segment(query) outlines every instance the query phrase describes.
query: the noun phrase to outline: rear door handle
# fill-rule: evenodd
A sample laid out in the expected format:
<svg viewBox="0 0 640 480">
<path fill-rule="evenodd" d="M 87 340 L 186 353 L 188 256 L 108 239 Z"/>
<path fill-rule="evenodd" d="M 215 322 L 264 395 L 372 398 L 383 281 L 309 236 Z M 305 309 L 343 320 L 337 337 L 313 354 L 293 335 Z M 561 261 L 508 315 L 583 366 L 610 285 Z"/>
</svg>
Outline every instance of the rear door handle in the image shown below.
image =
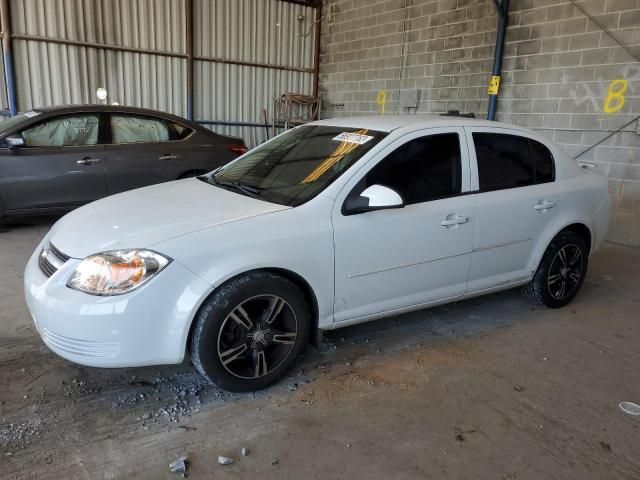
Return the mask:
<svg viewBox="0 0 640 480">
<path fill-rule="evenodd" d="M 469 221 L 469 217 L 465 216 L 461 216 L 456 214 L 451 214 L 446 217 L 446 219 L 441 222 L 441 226 L 448 227 L 460 224 L 463 224 Z"/>
<path fill-rule="evenodd" d="M 555 202 L 551 201 L 547 201 L 543 200 L 534 206 L 535 210 L 546 210 L 554 207 L 555 206 Z"/>
<path fill-rule="evenodd" d="M 171 154 L 166 154 L 158 157 L 158 160 L 164 161 L 180 159 L 181 158 L 179 155 Z"/>
<path fill-rule="evenodd" d="M 76 164 L 83 165 L 92 165 L 97 164 L 102 162 L 102 160 L 98 158 L 85 157 L 85 158 L 76 161 Z"/>
</svg>

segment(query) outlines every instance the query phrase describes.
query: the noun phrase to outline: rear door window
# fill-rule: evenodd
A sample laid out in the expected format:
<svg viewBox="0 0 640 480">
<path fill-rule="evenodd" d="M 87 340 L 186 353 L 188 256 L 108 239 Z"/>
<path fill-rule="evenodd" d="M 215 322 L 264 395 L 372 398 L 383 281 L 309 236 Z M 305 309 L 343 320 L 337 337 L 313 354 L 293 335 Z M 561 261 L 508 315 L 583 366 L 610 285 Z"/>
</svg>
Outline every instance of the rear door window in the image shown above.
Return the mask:
<svg viewBox="0 0 640 480">
<path fill-rule="evenodd" d="M 141 143 L 152 143 L 165 142 L 170 140 L 169 128 L 163 120 L 156 118 L 121 114 L 123 115 L 112 114 L 110 123 L 111 125 L 111 143 L 116 144 Z"/>
<path fill-rule="evenodd" d="M 537 141 L 515 135 L 479 132 L 474 132 L 473 137 L 477 161 L 480 191 L 490 191 L 514 188 L 552 181 L 554 177 L 553 159 L 549 150 L 543 145 Z"/>
<path fill-rule="evenodd" d="M 95 145 L 98 143 L 99 120 L 99 114 L 82 114 L 53 118 L 42 122 L 21 132 L 26 147 L 51 147 L 72 146 Z"/>
</svg>

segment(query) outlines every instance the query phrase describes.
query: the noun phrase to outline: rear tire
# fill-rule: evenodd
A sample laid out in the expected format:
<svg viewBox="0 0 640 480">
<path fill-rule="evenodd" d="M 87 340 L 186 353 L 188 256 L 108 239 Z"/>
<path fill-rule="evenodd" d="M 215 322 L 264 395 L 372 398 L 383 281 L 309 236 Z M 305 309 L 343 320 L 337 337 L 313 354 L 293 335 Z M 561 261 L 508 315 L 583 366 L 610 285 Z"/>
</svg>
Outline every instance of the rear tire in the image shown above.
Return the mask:
<svg viewBox="0 0 640 480">
<path fill-rule="evenodd" d="M 551 242 L 545 252 L 534 276 L 530 283 L 522 287 L 522 293 L 534 303 L 547 306 L 551 308 L 559 308 L 566 305 L 575 297 L 582 285 L 587 272 L 588 262 L 588 249 L 585 242 L 581 236 L 571 231 L 562 231 Z"/>
<path fill-rule="evenodd" d="M 226 390 L 237 392 L 253 391 L 265 388 L 280 380 L 293 365 L 302 353 L 307 342 L 311 317 L 309 307 L 303 294 L 297 286 L 287 279 L 268 272 L 255 272 L 233 279 L 214 292 L 204 303 L 196 316 L 190 343 L 191 357 L 196 368 L 209 381 Z"/>
</svg>

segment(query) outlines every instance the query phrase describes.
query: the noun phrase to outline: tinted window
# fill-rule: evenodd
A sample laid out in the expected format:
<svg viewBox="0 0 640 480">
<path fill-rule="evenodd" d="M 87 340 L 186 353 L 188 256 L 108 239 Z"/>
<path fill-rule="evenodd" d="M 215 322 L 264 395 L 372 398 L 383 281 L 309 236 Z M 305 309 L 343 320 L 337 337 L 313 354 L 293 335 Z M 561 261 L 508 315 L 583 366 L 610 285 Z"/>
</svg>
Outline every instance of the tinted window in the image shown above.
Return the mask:
<svg viewBox="0 0 640 480">
<path fill-rule="evenodd" d="M 143 142 L 150 143 L 169 141 L 169 130 L 164 121 L 156 118 L 125 115 L 111 115 L 111 127 L 112 143 L 118 144 L 125 143 L 139 143 Z"/>
<path fill-rule="evenodd" d="M 513 135 L 486 133 L 474 133 L 473 137 L 476 151 L 479 179 L 479 187 L 481 191 L 488 191 L 520 187 L 553 180 L 553 160 L 550 152 L 545 146 L 536 141 Z"/>
<path fill-rule="evenodd" d="M 32 147 L 65 146 L 94 145 L 98 142 L 99 114 L 88 114 L 86 115 L 60 117 L 48 120 L 21 132 L 23 138 L 25 142 L 25 146 Z"/>
<path fill-rule="evenodd" d="M 406 205 L 444 197 L 460 193 L 461 189 L 461 165 L 459 135 L 454 133 L 425 136 L 409 141 L 394 151 L 371 170 L 366 178 L 364 188 L 376 184 L 387 186 L 396 190 L 402 197 Z"/>
<path fill-rule="evenodd" d="M 535 168 L 535 179 L 536 183 L 542 183 L 554 181 L 554 162 L 552 154 L 546 146 L 534 140 L 529 140 L 533 161 Z"/>
<path fill-rule="evenodd" d="M 487 191 L 518 187 L 533 184 L 533 167 L 530 156 L 527 138 L 509 135 L 485 133 L 474 133 L 473 136 L 477 157 L 480 191 Z"/>
</svg>

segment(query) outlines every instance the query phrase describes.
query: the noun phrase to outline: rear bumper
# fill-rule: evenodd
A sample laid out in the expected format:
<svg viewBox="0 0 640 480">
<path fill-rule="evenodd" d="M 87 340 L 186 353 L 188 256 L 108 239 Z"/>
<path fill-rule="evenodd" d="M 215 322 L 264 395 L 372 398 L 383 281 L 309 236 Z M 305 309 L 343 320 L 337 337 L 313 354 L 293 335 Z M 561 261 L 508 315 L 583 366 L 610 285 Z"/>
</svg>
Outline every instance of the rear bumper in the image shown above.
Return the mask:
<svg viewBox="0 0 640 480">
<path fill-rule="evenodd" d="M 80 260 L 70 259 L 49 278 L 44 274 L 38 264 L 39 247 L 29 261 L 25 270 L 24 281 L 26 301 L 37 329 L 46 345 L 58 355 L 79 364 L 100 367 L 126 367 L 178 363 L 183 360 L 189 327 L 202 299 L 210 292 L 211 286 L 177 262 L 173 262 L 153 279 L 139 289 L 124 295 L 108 297 L 94 296 L 68 288 L 65 283 Z"/>
</svg>

